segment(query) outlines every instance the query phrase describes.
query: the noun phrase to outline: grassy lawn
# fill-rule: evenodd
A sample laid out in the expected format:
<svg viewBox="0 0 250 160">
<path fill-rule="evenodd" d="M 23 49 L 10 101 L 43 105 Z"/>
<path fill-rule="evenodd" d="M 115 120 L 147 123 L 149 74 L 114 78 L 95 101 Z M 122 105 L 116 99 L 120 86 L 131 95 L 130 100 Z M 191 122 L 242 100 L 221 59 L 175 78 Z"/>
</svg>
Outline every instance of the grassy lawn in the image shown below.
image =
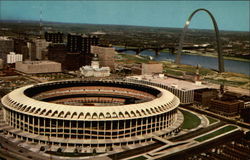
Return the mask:
<svg viewBox="0 0 250 160">
<path fill-rule="evenodd" d="M 209 124 L 214 124 L 212 123 L 218 122 L 218 120 L 208 116 L 205 116 L 208 118 L 209 122 Z"/>
<path fill-rule="evenodd" d="M 182 129 L 191 129 L 195 128 L 199 126 L 201 122 L 200 118 L 190 112 L 186 111 L 180 111 L 183 113 L 184 117 L 184 122 L 182 126 Z"/>
<path fill-rule="evenodd" d="M 209 78 L 204 79 L 211 83 L 220 84 L 224 84 L 232 86 L 239 86 L 247 84 L 248 82 L 234 81 L 227 80 L 223 79 L 219 79 L 217 80 Z"/>
<path fill-rule="evenodd" d="M 178 70 L 185 71 L 185 72 L 194 73 L 192 74 L 196 73 L 196 66 L 183 65 L 179 65 L 178 68 Z M 206 75 L 210 73 L 211 73 L 215 72 L 209 69 L 203 68 L 202 67 L 199 69 L 200 75 Z"/>
<path fill-rule="evenodd" d="M 168 74 L 178 76 L 183 76 L 183 72 L 174 70 L 172 69 L 165 68 L 164 71 L 165 74 Z"/>
<path fill-rule="evenodd" d="M 228 132 L 237 128 L 236 126 L 227 126 L 222 128 L 218 130 L 216 130 L 216 131 L 211 133 L 195 139 L 196 141 L 200 142 L 204 141 L 208 139 L 210 139 L 217 136 L 222 134 Z"/>
<path fill-rule="evenodd" d="M 140 157 L 136 157 L 129 160 L 146 160 L 147 158 L 143 156 L 138 156 Z"/>
<path fill-rule="evenodd" d="M 124 62 L 129 63 L 148 63 L 150 60 L 143 57 L 139 57 L 135 55 L 123 54 L 122 53 L 118 55 L 122 56 Z"/>
<path fill-rule="evenodd" d="M 182 72 L 192 73 L 195 74 L 196 72 L 196 66 L 186 65 L 182 64 L 180 65 L 176 65 L 172 63 L 169 63 L 165 61 L 163 61 L 164 66 L 164 70 L 172 70 Z M 201 67 L 199 69 L 200 75 L 204 75 L 211 74 L 215 73 L 215 71 L 212 71 L 212 70 Z"/>
</svg>

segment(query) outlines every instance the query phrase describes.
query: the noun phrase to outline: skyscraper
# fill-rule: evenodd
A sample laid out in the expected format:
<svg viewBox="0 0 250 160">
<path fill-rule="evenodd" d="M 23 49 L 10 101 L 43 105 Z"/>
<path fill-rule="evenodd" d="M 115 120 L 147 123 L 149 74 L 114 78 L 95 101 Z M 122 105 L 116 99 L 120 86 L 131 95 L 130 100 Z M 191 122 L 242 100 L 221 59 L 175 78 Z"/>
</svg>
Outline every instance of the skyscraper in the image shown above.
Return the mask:
<svg viewBox="0 0 250 160">
<path fill-rule="evenodd" d="M 45 32 L 45 38 L 47 42 L 58 43 L 63 43 L 64 42 L 64 38 L 63 40 L 64 37 L 64 34 L 61 32 L 56 32 L 58 33 L 54 32 Z"/>
<path fill-rule="evenodd" d="M 91 36 L 76 34 L 71 34 L 73 33 L 69 34 L 68 34 L 67 38 L 68 42 L 67 43 L 68 51 L 71 52 L 79 52 L 83 54 L 90 54 L 91 52 L 91 45 L 98 45 L 99 41 L 99 38 L 95 36 Z"/>
<path fill-rule="evenodd" d="M 13 52 L 14 50 L 14 42 L 13 40 L 8 38 L 9 37 L 0 37 L 0 57 L 4 62 L 5 64 L 7 60 L 7 54 L 9 54 L 9 52 Z"/>
</svg>

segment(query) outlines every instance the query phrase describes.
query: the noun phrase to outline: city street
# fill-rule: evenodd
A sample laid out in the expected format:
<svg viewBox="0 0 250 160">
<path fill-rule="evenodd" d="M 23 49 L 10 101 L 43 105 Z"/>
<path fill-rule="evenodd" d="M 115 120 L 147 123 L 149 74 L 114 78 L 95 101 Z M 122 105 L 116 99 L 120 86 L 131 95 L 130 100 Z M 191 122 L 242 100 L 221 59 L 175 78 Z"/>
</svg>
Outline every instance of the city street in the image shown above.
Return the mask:
<svg viewBox="0 0 250 160">
<path fill-rule="evenodd" d="M 9 160 L 26 160 L 30 159 L 41 160 L 48 159 L 48 157 L 45 157 L 39 154 L 32 152 L 25 148 L 20 147 L 16 146 L 18 145 L 18 143 L 14 143 L 5 138 L 1 136 L 0 137 L 0 141 L 1 145 L 0 152 L 0 156 L 1 158 L 5 158 Z"/>
</svg>

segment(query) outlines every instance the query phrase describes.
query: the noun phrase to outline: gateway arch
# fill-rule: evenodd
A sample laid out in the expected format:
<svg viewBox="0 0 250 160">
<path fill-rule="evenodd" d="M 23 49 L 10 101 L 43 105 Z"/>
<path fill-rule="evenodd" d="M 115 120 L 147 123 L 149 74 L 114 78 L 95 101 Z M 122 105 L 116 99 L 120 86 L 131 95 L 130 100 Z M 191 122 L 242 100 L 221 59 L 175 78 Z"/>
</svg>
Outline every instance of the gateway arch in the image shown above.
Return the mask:
<svg viewBox="0 0 250 160">
<path fill-rule="evenodd" d="M 209 15 L 212 20 L 214 28 L 216 39 L 217 46 L 218 60 L 218 66 L 219 72 L 224 72 L 224 61 L 222 53 L 221 45 L 220 41 L 220 37 L 218 28 L 217 23 L 214 17 L 211 12 L 206 9 L 202 8 L 195 10 L 189 17 L 185 24 L 184 28 L 183 29 L 179 43 L 179 45 L 177 49 L 177 54 L 175 63 L 178 64 L 180 64 L 180 58 L 182 51 L 184 38 L 187 31 L 192 18 L 196 13 L 200 11 L 204 11 Z"/>
</svg>

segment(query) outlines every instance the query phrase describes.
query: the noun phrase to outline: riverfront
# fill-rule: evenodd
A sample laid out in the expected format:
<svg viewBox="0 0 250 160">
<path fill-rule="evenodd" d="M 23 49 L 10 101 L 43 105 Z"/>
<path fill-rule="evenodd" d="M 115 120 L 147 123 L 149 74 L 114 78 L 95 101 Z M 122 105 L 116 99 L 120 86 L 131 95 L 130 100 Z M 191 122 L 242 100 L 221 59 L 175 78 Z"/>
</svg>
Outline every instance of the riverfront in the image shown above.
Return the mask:
<svg viewBox="0 0 250 160">
<path fill-rule="evenodd" d="M 181 57 L 181 64 L 183 64 L 195 66 L 199 65 L 205 68 L 211 69 L 213 70 L 217 70 L 218 66 L 217 59 L 217 57 L 211 56 L 212 55 L 206 56 L 206 54 L 201 55 L 195 54 L 182 54 Z M 225 59 L 225 71 L 228 72 L 232 72 L 244 74 L 249 76 L 250 74 L 250 70 L 249 72 L 250 67 L 250 63 L 249 60 L 245 59 L 240 59 L 240 60 L 236 58 L 238 60 L 232 59 L 230 56 L 230 59 L 226 58 Z M 159 52 L 161 53 L 157 56 L 156 57 L 154 51 L 150 50 L 146 50 L 140 53 L 141 56 L 149 56 L 153 57 L 153 60 L 158 61 L 174 61 L 176 58 L 176 54 L 169 53 L 164 51 L 165 52 Z M 123 53 L 130 54 L 135 54 L 135 52 L 133 51 L 127 51 Z"/>
<path fill-rule="evenodd" d="M 249 75 L 244 74 L 240 73 L 228 72 L 219 73 L 216 71 L 212 69 L 206 68 L 202 65 L 199 69 L 199 72 L 203 83 L 208 83 L 212 85 L 218 85 L 217 89 L 221 84 L 226 85 L 229 89 L 229 85 L 231 87 L 236 87 L 240 88 L 236 91 L 240 93 L 240 92 L 249 93 L 248 89 L 250 88 Z M 177 65 L 172 62 L 168 60 L 166 61 L 159 61 L 164 64 L 163 65 L 164 69 L 163 68 L 163 73 L 167 75 L 182 78 L 188 77 L 188 75 L 194 75 L 196 72 L 196 65 L 187 65 L 185 64 Z M 141 56 L 130 53 L 120 53 L 122 54 L 118 54 L 121 58 L 119 61 L 123 63 L 146 63 L 155 62 L 152 60 L 150 60 L 141 54 Z M 208 57 L 206 58 L 211 58 L 212 57 Z M 184 57 L 185 55 L 181 56 Z M 157 58 L 153 59 L 156 60 Z"/>
</svg>

